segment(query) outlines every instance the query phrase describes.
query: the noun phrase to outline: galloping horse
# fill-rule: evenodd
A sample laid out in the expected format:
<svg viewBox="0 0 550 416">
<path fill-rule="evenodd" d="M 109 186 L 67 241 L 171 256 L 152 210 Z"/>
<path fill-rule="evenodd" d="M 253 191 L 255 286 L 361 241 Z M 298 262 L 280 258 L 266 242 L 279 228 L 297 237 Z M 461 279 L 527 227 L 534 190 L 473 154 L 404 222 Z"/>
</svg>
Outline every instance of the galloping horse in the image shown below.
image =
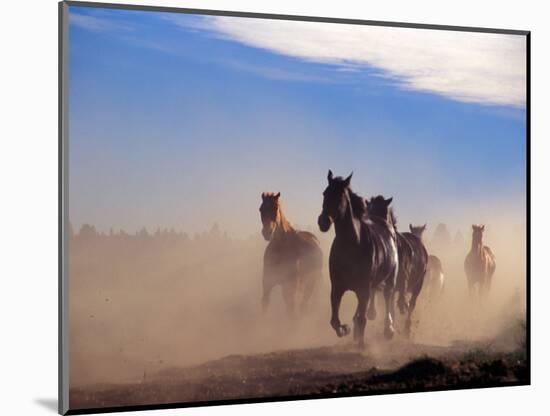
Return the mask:
<svg viewBox="0 0 550 416">
<path fill-rule="evenodd" d="M 408 271 L 406 291 L 412 294 L 407 306 L 406 334 L 410 335 L 412 319 L 412 314 L 415 308 L 417 299 L 423 286 L 427 268 L 428 260 L 428 253 L 422 241 L 422 234 L 427 225 L 415 227 L 409 223 L 409 228 L 410 232 L 401 233 L 403 239 L 411 249 L 410 266 Z"/>
<path fill-rule="evenodd" d="M 477 283 L 479 287 L 479 295 L 486 295 L 490 289 L 492 278 L 496 268 L 495 256 L 489 247 L 483 245 L 482 238 L 485 225 L 472 225 L 473 232 L 472 237 L 472 243 L 471 248 L 465 259 L 464 266 L 467 277 L 470 294 L 473 294 L 474 286 Z"/>
<path fill-rule="evenodd" d="M 442 294 L 444 287 L 444 275 L 441 261 L 436 255 L 428 255 L 425 282 L 429 291 L 430 299 L 437 299 Z M 414 227 L 410 225 L 410 231 L 423 241 L 423 234 L 427 226 L 425 223 L 423 226 Z"/>
<path fill-rule="evenodd" d="M 349 325 L 341 324 L 339 317 L 339 310 L 343 294 L 349 290 L 355 292 L 358 302 L 354 318 L 354 339 L 360 347 L 364 347 L 364 334 L 366 323 L 366 312 L 371 292 L 384 285 L 384 293 L 386 310 L 384 335 L 389 339 L 394 335 L 393 323 L 394 307 L 393 293 L 398 266 L 398 259 L 395 233 L 392 226 L 384 219 L 376 217 L 366 218 L 366 207 L 362 198 L 350 189 L 351 174 L 345 179 L 334 176 L 329 169 L 328 176 L 328 185 L 324 192 L 322 211 L 318 219 L 320 231 L 327 232 L 333 223 L 336 231 L 329 258 L 329 266 L 331 285 L 331 325 L 339 338 L 350 333 Z M 391 199 L 385 201 L 386 206 L 390 204 Z"/>
<path fill-rule="evenodd" d="M 269 241 L 264 253 L 262 306 L 264 313 L 268 307 L 271 290 L 278 285 L 282 285 L 282 293 L 288 314 L 293 316 L 297 294 L 301 291 L 301 311 L 306 310 L 315 287 L 321 278 L 322 262 L 322 253 L 317 238 L 311 233 L 294 229 L 285 217 L 281 206 L 280 193 L 262 193 L 262 203 L 260 207 L 261 220 L 263 225 L 262 234 L 265 240 Z"/>
<path fill-rule="evenodd" d="M 382 218 L 386 218 L 393 227 L 396 234 L 396 238 L 398 253 L 399 265 L 395 289 L 398 295 L 397 303 L 401 313 L 407 313 L 405 325 L 405 333 L 409 337 L 412 324 L 412 314 L 415 308 L 417 299 L 422 289 L 428 260 L 427 252 L 421 240 L 421 236 L 415 234 L 422 228 L 410 226 L 411 232 L 407 232 L 401 233 L 397 231 L 397 220 L 392 209 L 388 210 L 386 205 L 382 196 L 378 196 L 365 201 L 367 205 L 367 209 L 370 217 L 378 216 Z M 369 318 L 374 319 L 376 315 L 373 292 L 372 297 L 371 306 L 369 306 Z M 410 293 L 410 302 L 406 301 L 406 293 Z"/>
</svg>

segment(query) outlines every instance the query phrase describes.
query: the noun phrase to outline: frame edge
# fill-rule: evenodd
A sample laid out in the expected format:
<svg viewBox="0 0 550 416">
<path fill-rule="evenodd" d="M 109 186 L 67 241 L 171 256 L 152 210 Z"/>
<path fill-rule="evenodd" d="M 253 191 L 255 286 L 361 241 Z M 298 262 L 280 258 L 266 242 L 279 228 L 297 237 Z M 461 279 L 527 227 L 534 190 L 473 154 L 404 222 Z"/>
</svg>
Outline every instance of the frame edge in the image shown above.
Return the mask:
<svg viewBox="0 0 550 416">
<path fill-rule="evenodd" d="M 58 5 L 58 129 L 58 257 L 58 378 L 58 413 L 64 416 L 69 410 L 69 366 L 68 305 L 68 234 L 68 200 L 67 196 L 68 186 L 68 116 L 67 112 L 68 108 L 68 20 L 68 3 L 62 0 Z"/>
</svg>

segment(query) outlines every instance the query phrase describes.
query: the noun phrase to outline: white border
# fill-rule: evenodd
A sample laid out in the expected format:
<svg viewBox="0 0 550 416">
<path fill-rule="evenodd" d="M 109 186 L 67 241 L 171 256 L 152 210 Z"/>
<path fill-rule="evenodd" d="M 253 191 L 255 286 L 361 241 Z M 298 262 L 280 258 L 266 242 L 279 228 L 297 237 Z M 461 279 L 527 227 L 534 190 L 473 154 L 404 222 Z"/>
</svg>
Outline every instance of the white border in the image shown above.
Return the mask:
<svg viewBox="0 0 550 416">
<path fill-rule="evenodd" d="M 53 414 L 52 405 L 57 392 L 57 2 L 53 0 L 28 0 L 21 2 L 5 2 L 2 14 L 2 110 L 0 161 L 0 185 L 2 190 L 1 241 L 2 320 L 4 370 L 0 379 L 4 388 L 3 410 L 8 414 Z M 313 413 L 328 414 L 340 412 L 439 414 L 453 415 L 480 414 L 516 415 L 520 413 L 541 414 L 548 408 L 545 393 L 548 389 L 549 349 L 547 298 L 550 291 L 548 274 L 544 263 L 549 232 L 548 156 L 550 135 L 546 124 L 549 66 L 548 42 L 550 33 L 543 2 L 479 1 L 463 0 L 454 2 L 422 1 L 361 2 L 341 0 L 337 2 L 270 0 L 260 2 L 248 0 L 148 1 L 132 0 L 135 4 L 305 15 L 467 26 L 507 28 L 532 31 L 532 333 L 533 386 L 508 388 L 296 402 L 215 407 L 151 412 L 146 414 L 232 415 L 277 414 L 284 412 L 291 414 Z"/>
</svg>

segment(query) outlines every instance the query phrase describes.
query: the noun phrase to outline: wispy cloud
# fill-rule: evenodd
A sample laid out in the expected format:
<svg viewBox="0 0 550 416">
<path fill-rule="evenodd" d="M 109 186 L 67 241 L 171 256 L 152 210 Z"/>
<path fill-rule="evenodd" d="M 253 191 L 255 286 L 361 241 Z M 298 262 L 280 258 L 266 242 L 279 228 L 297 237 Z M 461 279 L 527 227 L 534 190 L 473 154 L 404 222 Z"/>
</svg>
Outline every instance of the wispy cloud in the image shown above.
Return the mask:
<svg viewBox="0 0 550 416">
<path fill-rule="evenodd" d="M 254 75 L 271 80 L 278 81 L 303 82 L 332 83 L 335 81 L 326 75 L 325 77 L 307 73 L 270 66 L 252 64 L 232 59 L 225 59 L 223 60 L 213 60 L 233 69 L 239 71 L 247 72 Z"/>
<path fill-rule="evenodd" d="M 392 81 L 403 89 L 422 91 L 439 94 L 457 101 L 523 107 L 526 100 L 526 72 L 525 61 L 526 45 L 524 36 L 366 26 L 308 22 L 285 21 L 212 16 L 190 19 L 186 16 L 175 15 L 167 18 L 174 23 L 189 30 L 201 30 L 217 37 L 309 62 L 333 65 L 338 71 L 378 70 L 377 75 Z"/>
<path fill-rule="evenodd" d="M 132 26 L 124 22 L 100 16 L 95 16 L 71 12 L 70 15 L 70 24 L 74 25 L 83 29 L 96 32 L 104 32 L 108 31 L 119 32 L 128 32 L 133 30 Z"/>
</svg>

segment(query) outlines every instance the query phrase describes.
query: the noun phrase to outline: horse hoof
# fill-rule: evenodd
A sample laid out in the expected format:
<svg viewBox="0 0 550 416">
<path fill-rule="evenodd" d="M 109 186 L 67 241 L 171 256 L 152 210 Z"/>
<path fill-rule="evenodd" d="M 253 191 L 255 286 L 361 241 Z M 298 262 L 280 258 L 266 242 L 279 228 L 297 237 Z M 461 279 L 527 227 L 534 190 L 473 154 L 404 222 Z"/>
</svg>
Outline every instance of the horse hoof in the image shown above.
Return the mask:
<svg viewBox="0 0 550 416">
<path fill-rule="evenodd" d="M 384 331 L 384 334 L 385 338 L 389 340 L 393 338 L 395 332 L 393 327 L 386 327 Z"/>
<path fill-rule="evenodd" d="M 338 337 L 342 337 L 346 336 L 350 333 L 350 329 L 348 325 L 344 324 L 338 328 L 338 329 L 337 333 Z"/>
</svg>

